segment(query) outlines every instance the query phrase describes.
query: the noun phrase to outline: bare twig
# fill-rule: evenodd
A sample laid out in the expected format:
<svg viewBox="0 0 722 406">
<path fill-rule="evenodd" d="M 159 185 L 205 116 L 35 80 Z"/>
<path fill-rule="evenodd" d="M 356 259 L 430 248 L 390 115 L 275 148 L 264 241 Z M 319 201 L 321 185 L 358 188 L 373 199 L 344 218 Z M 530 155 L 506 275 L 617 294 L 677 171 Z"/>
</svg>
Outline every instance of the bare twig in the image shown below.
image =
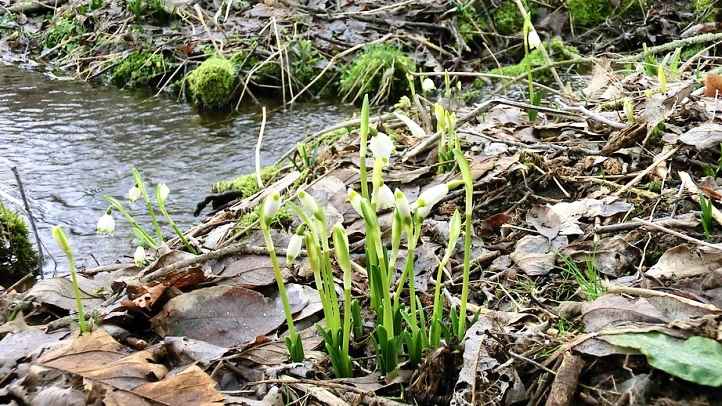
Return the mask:
<svg viewBox="0 0 722 406">
<path fill-rule="evenodd" d="M 11 169 L 16 179 L 21 197 L 23 201 L 25 209 L 35 237 L 38 250 L 38 268 L 35 273 L 41 276 L 41 280 L 43 277 L 43 255 L 42 244 L 30 206 L 24 190 L 23 184 L 17 167 L 13 166 Z"/>
</svg>

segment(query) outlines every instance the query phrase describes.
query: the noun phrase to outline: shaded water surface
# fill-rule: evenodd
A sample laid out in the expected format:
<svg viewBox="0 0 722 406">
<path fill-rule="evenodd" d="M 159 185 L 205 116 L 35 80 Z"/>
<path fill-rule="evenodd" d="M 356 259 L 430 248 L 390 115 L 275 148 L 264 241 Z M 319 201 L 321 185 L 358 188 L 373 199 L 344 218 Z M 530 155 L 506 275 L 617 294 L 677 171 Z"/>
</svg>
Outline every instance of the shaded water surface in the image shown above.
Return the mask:
<svg viewBox="0 0 722 406">
<path fill-rule="evenodd" d="M 50 230 L 53 225 L 62 225 L 68 233 L 81 265 L 94 266 L 97 262 L 106 263 L 133 251 L 129 229 L 119 215 L 115 216 L 118 227 L 113 237 L 100 237 L 95 234 L 96 221 L 108 205 L 101 198 L 106 194 L 122 199 L 131 185 L 130 169 L 134 166 L 140 169 L 148 183 L 165 182 L 170 186 L 169 210 L 181 228 L 187 228 L 197 220 L 192 215 L 195 204 L 205 196 L 213 182 L 254 171 L 254 150 L 260 123 L 258 108 L 228 116 L 211 118 L 199 116 L 187 105 L 164 98 L 154 98 L 75 81 L 51 80 L 40 73 L 25 71 L 0 63 L 0 200 L 16 210 L 20 197 L 10 167 L 17 166 L 30 199 L 43 242 L 59 265 L 47 257 L 45 273 L 66 272 L 65 261 L 51 237 Z M 265 165 L 271 163 L 307 134 L 347 118 L 352 112 L 347 108 L 324 104 L 304 104 L 287 111 L 269 111 L 261 156 Z M 137 201 L 134 212 L 141 213 L 141 204 Z"/>
</svg>

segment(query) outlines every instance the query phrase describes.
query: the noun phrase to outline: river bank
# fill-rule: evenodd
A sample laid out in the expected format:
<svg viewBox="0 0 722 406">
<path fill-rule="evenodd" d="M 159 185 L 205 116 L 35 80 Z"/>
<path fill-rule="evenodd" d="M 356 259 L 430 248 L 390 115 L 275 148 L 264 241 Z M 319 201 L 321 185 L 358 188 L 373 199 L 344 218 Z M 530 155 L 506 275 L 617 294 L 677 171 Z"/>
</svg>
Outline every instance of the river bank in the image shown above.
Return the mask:
<svg viewBox="0 0 722 406">
<path fill-rule="evenodd" d="M 181 231 L 154 221 L 177 196 L 176 187 L 137 177 L 108 215 L 117 223 L 136 222 L 136 243 L 146 246 L 135 258 L 80 271 L 77 306 L 69 278 L 42 279 L 26 292 L 3 292 L 6 334 L 0 344 L 0 401 L 30 404 L 61 398 L 68 404 L 333 404 L 440 404 L 621 405 L 718 404 L 722 399 L 720 321 L 722 311 L 720 182 L 720 129 L 716 48 L 722 38 L 705 19 L 716 12 L 710 3 L 695 15 L 675 2 L 571 2 L 551 10 L 535 6 L 528 21 L 501 34 L 503 2 L 472 9 L 484 18 L 469 20 L 469 9 L 405 2 L 317 12 L 319 5 L 255 4 L 236 11 L 234 3 L 194 7 L 177 17 L 183 21 L 197 17 L 196 31 L 180 35 L 175 45 L 193 39 L 214 49 L 202 58 L 177 59 L 176 73 L 184 77 L 207 56 L 213 71 L 227 72 L 230 55 L 224 24 L 257 29 L 259 49 L 277 57 L 281 83 L 272 92 L 288 103 L 307 85 L 285 82 L 293 62 L 284 56 L 300 39 L 279 21 L 294 16 L 316 28 L 345 35 L 349 43 L 326 55 L 330 75 L 350 77 L 358 60 L 382 73 L 378 79 L 356 71 L 359 96 L 387 105 L 375 114 L 359 108 L 355 117 L 304 137 L 274 165 L 259 163 L 230 187 L 216 187 L 215 207 L 202 208 L 202 221 Z M 103 72 L 103 57 L 87 53 L 108 46 L 87 31 L 60 40 L 61 45 L 80 39 L 64 60 L 82 74 Z M 246 73 L 232 62 L 233 85 L 221 80 L 213 88 L 233 87 L 232 96 L 190 96 L 199 109 L 243 101 L 245 81 L 267 64 L 256 62 Z M 147 218 L 120 215 L 130 201 L 147 201 Z M 89 20 L 111 11 L 114 4 L 91 2 Z M 484 64 L 507 57 L 518 65 L 494 71 Z M 178 51 L 161 35 L 155 44 L 162 53 Z M 379 38 L 389 42 L 384 48 L 353 47 Z M 375 64 L 370 52 L 391 55 L 389 63 Z M 238 25 L 234 18 L 255 16 L 259 24 Z M 501 95 L 516 84 L 523 98 Z M 124 28 L 110 36 L 117 39 L 139 31 Z M 274 144 L 261 129 L 258 145 Z M 481 29 L 481 22 L 495 26 L 493 33 Z M 341 19 L 345 30 L 329 28 Z"/>
</svg>

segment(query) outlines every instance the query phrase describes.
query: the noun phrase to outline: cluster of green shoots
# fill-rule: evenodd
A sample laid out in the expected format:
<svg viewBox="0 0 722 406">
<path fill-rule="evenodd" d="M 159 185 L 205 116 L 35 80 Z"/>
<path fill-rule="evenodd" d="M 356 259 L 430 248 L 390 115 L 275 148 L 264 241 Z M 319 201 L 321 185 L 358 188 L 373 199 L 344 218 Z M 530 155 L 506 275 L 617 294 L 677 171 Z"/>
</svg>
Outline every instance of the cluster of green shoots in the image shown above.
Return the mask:
<svg viewBox="0 0 722 406">
<path fill-rule="evenodd" d="M 394 149 L 392 139 L 379 131 L 369 140 L 369 101 L 365 96 L 361 114 L 360 133 L 360 193 L 350 188 L 347 200 L 365 223 L 365 267 L 351 261 L 347 232 L 341 223 L 333 225 L 330 233 L 324 209 L 305 191 L 298 192 L 298 204 L 290 201 L 286 203 L 302 222 L 291 238 L 287 252 L 287 266 L 293 262 L 304 244 L 323 307 L 324 324 L 318 324 L 336 377 L 351 377 L 353 372 L 352 358 L 349 352 L 352 335 L 360 339 L 364 329 L 359 302 L 351 297 L 353 271 L 366 272 L 369 288 L 369 301 L 376 317 L 373 334 L 379 371 L 388 376 L 396 372 L 400 361 L 404 355 L 412 366 L 420 363 L 424 351 L 440 346 L 442 338 L 450 340 L 463 338 L 466 331 L 466 312 L 468 299 L 472 229 L 472 206 L 473 186 L 470 168 L 457 142 L 451 154 L 462 173 L 462 179 L 436 185 L 424 190 L 415 202 L 410 203 L 404 193 L 398 189 L 394 192 L 384 183 L 383 172 Z M 465 185 L 466 191 L 463 288 L 459 310 L 451 306 L 448 324 L 444 322 L 444 304 L 441 294 L 442 275 L 455 250 L 462 228 L 462 216 L 456 210 L 450 222 L 448 245 L 437 271 L 432 312 L 429 320 L 415 292 L 415 251 L 421 235 L 421 225 L 434 206 L 447 196 L 449 189 Z M 295 327 L 269 226 L 269 219 L 281 208 L 281 195 L 273 192 L 264 200 L 261 218 L 261 225 L 284 307 L 288 328 L 286 343 L 292 360 L 299 363 L 304 357 L 302 342 Z M 393 210 L 390 248 L 384 243 L 378 212 Z M 333 279 L 334 260 L 343 273 L 343 316 Z M 395 282 L 396 264 L 404 236 L 407 250 L 403 272 Z M 369 150 L 374 160 L 369 186 L 366 159 Z M 408 305 L 401 301 L 406 287 L 408 292 Z M 450 135 L 454 128 L 447 130 Z"/>
<path fill-rule="evenodd" d="M 152 231 L 148 231 L 130 212 L 121 201 L 110 196 L 103 196 L 110 206 L 99 220 L 97 228 L 99 233 L 108 234 L 114 232 L 115 224 L 112 215 L 113 211 L 120 213 L 126 220 L 139 243 L 136 253 L 136 264 L 141 265 L 144 261 L 144 248 L 158 249 L 164 242 L 163 232 L 158 219 L 156 208 L 165 219 L 181 242 L 188 251 L 195 254 L 199 253 L 180 229 L 170 215 L 166 206 L 170 190 L 164 183 L 157 184 L 155 190 L 155 208 L 139 171 L 133 167 L 132 174 L 135 184 L 129 191 L 127 195 L 129 203 L 133 203 L 140 199 L 144 202 L 147 213 L 151 219 Z"/>
<path fill-rule="evenodd" d="M 564 266 L 562 269 L 563 273 L 574 278 L 586 299 L 589 301 L 593 301 L 604 294 L 605 290 L 601 277 L 596 267 L 596 262 L 593 255 L 585 257 L 585 269 L 583 272 L 574 260 L 570 256 L 564 255 L 560 255 Z"/>
<path fill-rule="evenodd" d="M 713 226 L 713 221 L 712 210 L 713 206 L 711 200 L 703 194 L 699 194 L 699 203 L 701 211 L 701 215 L 700 216 L 704 232 L 705 239 L 710 240 Z"/>
<path fill-rule="evenodd" d="M 447 111 L 441 104 L 434 104 L 434 111 L 437 123 L 437 133 L 439 134 L 438 157 L 439 166 L 438 169 L 439 173 L 443 173 L 453 169 L 454 165 L 454 151 L 459 149 L 459 140 L 456 134 L 456 118 L 455 113 Z"/>
</svg>

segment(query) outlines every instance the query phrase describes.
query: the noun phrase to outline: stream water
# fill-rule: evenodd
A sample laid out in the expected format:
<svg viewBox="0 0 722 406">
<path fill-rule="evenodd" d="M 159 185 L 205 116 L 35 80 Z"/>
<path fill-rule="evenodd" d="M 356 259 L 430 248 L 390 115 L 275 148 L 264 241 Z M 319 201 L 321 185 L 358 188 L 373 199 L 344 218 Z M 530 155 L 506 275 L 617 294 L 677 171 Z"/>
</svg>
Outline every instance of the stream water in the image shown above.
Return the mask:
<svg viewBox="0 0 722 406">
<path fill-rule="evenodd" d="M 181 228 L 186 228 L 199 220 L 191 215 L 197 202 L 205 197 L 213 182 L 253 171 L 255 145 L 260 125 L 259 107 L 251 105 L 247 111 L 224 116 L 207 117 L 198 115 L 188 105 L 161 97 L 151 97 L 75 81 L 50 79 L 41 73 L 23 70 L 0 63 L 0 200 L 13 209 L 20 209 L 20 196 L 11 167 L 18 167 L 46 251 L 45 274 L 66 273 L 65 259 L 51 237 L 51 226 L 63 225 L 73 245 L 79 265 L 90 266 L 108 263 L 123 255 L 132 255 L 133 249 L 130 231 L 122 218 L 116 213 L 116 232 L 110 238 L 96 235 L 96 222 L 107 207 L 102 197 L 107 194 L 123 200 L 132 183 L 130 169 L 135 166 L 142 172 L 148 185 L 163 181 L 171 188 L 168 209 Z M 269 109 L 261 155 L 264 165 L 273 162 L 307 134 L 347 118 L 353 112 L 346 107 L 315 103 L 298 105 L 291 110 Z M 133 207 L 139 218 L 147 223 L 139 201 Z"/>
</svg>

